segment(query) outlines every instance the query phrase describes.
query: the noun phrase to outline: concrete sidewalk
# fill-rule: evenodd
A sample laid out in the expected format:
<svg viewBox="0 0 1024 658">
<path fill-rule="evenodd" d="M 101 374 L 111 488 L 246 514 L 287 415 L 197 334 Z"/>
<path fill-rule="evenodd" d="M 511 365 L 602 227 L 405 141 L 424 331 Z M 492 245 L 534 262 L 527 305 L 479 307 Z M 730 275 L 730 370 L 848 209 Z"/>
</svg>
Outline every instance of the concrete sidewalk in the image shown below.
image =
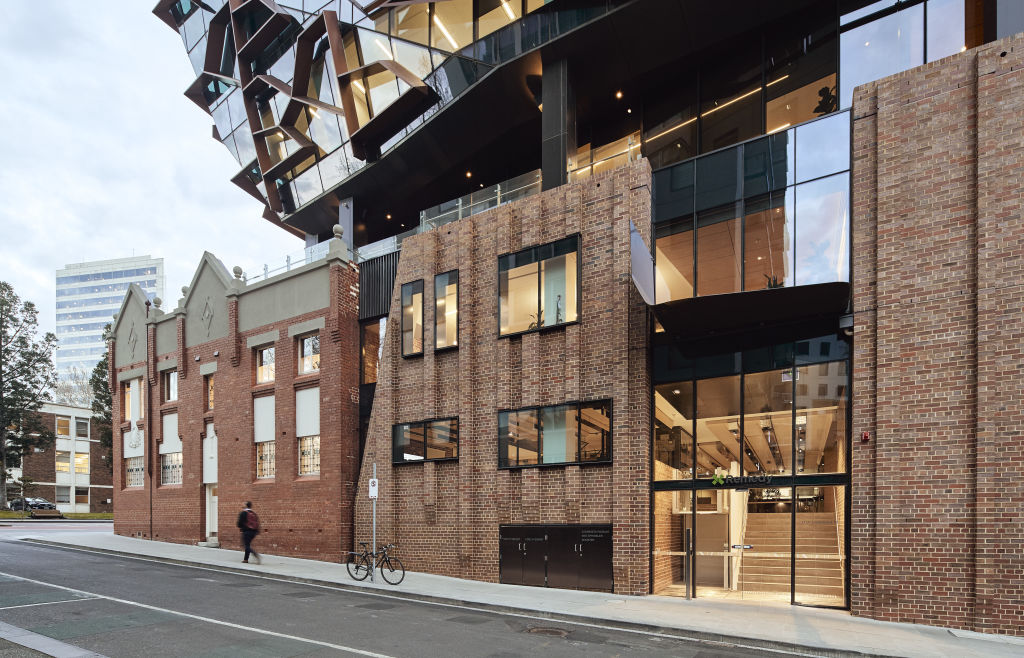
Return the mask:
<svg viewBox="0 0 1024 658">
<path fill-rule="evenodd" d="M 32 538 L 26 527 L 26 539 L 42 544 L 89 550 L 355 590 L 375 594 L 547 618 L 746 645 L 823 656 L 873 655 L 890 656 L 987 656 L 1024 656 L 1024 639 L 982 634 L 920 625 L 893 623 L 853 617 L 848 612 L 783 605 L 682 599 L 660 596 L 631 597 L 612 594 L 503 585 L 411 572 L 399 586 L 352 581 L 342 564 L 266 555 L 260 565 L 242 564 L 240 551 L 175 544 L 116 536 L 109 532 L 52 533 Z"/>
</svg>

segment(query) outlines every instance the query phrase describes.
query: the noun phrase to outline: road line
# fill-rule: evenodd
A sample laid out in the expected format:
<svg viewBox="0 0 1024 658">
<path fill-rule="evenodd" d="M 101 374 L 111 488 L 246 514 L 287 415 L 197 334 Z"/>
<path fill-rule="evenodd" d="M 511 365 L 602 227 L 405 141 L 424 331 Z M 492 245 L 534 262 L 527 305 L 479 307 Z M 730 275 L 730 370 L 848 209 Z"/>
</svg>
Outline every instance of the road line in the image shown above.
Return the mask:
<svg viewBox="0 0 1024 658">
<path fill-rule="evenodd" d="M 68 644 L 56 639 L 29 631 L 19 627 L 2 622 L 0 622 L 0 638 L 21 646 L 37 651 L 56 658 L 107 658 L 101 654 Z"/>
<path fill-rule="evenodd" d="M 352 647 L 325 642 L 233 623 L 137 602 L 113 597 L 19 576 L 1 571 L 0 575 L 23 581 L 59 589 L 79 594 L 86 594 L 98 598 L 118 603 L 129 605 L 227 627 L 321 646 L 372 658 L 394 658 L 388 655 L 368 651 Z"/>
<path fill-rule="evenodd" d="M 452 603 L 419 599 L 341 584 L 333 585 L 301 581 L 283 574 L 265 575 L 172 561 L 179 558 L 161 559 L 88 548 L 47 543 L 44 537 L 40 543 L 27 542 L 31 545 L 58 550 L 78 551 L 111 558 L 142 561 L 172 567 L 186 568 L 302 586 L 324 589 L 337 593 L 350 593 L 400 601 L 409 604 L 418 604 L 472 611 L 491 615 L 515 617 L 540 621 L 552 622 L 611 631 L 642 635 L 693 643 L 752 649 L 770 653 L 782 653 L 788 655 L 814 657 L 821 655 L 802 652 L 812 648 L 795 646 L 786 650 L 752 644 L 745 644 L 746 638 L 726 639 L 703 638 L 576 620 L 569 620 L 530 614 L 477 607 L 472 604 Z M 698 631 L 678 629 L 681 633 Z"/>
<path fill-rule="evenodd" d="M 39 606 L 65 603 L 83 601 L 94 600 L 98 597 L 84 597 L 80 598 L 57 601 L 43 602 L 38 603 L 1 607 L 0 610 L 6 610 Z"/>
</svg>

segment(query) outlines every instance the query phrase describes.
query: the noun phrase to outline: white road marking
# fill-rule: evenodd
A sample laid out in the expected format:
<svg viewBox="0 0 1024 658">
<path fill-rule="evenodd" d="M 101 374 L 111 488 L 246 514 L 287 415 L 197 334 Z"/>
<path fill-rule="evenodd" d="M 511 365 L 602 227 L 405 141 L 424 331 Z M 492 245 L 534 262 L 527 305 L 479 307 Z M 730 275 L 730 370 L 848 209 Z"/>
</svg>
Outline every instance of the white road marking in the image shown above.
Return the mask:
<svg viewBox="0 0 1024 658">
<path fill-rule="evenodd" d="M 262 629 L 233 623 L 137 602 L 108 596 L 55 584 L 23 577 L 8 573 L 0 572 L 0 574 L 14 579 L 59 589 L 79 594 L 85 594 L 94 597 L 118 603 L 129 605 L 227 627 L 265 635 L 307 643 L 374 658 L 394 658 L 388 655 L 368 651 L 360 649 Z"/>
<path fill-rule="evenodd" d="M 696 638 L 673 634 L 572 620 L 565 620 L 537 615 L 502 611 L 462 604 L 431 601 L 361 589 L 356 585 L 346 586 L 340 583 L 336 586 L 299 581 L 284 575 L 274 577 L 244 572 L 170 561 L 178 558 L 159 559 L 129 555 L 115 552 L 48 543 L 42 537 L 37 545 L 58 550 L 77 551 L 114 558 L 142 561 L 173 567 L 187 568 L 265 580 L 299 586 L 304 586 L 330 590 L 336 593 L 350 593 L 400 601 L 406 603 L 418 604 L 472 611 L 492 615 L 513 617 L 566 624 L 610 631 L 636 634 L 679 641 L 751 649 L 771 653 L 783 653 L 788 655 L 814 657 L 820 654 L 800 653 L 798 649 L 784 650 L 742 643 L 743 638 L 732 641 Z M 687 629 L 679 629 L 685 633 Z"/>
<path fill-rule="evenodd" d="M 39 606 L 75 602 L 82 601 L 95 600 L 97 597 L 82 597 L 80 598 L 63 600 L 59 601 L 40 602 L 40 603 L 18 605 L 12 606 L 0 607 L 0 610 L 6 610 Z"/>
</svg>

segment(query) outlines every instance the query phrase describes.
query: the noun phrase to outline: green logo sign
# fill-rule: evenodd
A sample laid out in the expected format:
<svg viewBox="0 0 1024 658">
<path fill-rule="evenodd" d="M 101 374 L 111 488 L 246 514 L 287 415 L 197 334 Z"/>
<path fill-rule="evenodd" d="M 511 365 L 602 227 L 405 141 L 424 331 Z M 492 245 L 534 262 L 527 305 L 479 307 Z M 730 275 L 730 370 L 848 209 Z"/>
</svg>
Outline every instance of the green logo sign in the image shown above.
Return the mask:
<svg viewBox="0 0 1024 658">
<path fill-rule="evenodd" d="M 722 474 L 716 473 L 712 479 L 712 484 L 717 486 L 724 484 L 724 478 Z"/>
</svg>

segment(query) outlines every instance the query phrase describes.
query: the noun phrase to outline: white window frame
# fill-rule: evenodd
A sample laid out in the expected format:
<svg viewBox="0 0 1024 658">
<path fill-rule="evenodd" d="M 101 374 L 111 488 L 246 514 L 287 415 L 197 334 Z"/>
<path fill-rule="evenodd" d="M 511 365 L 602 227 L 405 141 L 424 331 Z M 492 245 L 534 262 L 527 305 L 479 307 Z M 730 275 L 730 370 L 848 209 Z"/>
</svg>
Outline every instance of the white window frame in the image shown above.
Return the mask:
<svg viewBox="0 0 1024 658">
<path fill-rule="evenodd" d="M 60 473 L 71 473 L 71 453 L 68 451 L 56 451 L 55 456 L 55 472 Z M 62 455 L 66 458 L 63 462 L 61 459 Z"/>
</svg>

